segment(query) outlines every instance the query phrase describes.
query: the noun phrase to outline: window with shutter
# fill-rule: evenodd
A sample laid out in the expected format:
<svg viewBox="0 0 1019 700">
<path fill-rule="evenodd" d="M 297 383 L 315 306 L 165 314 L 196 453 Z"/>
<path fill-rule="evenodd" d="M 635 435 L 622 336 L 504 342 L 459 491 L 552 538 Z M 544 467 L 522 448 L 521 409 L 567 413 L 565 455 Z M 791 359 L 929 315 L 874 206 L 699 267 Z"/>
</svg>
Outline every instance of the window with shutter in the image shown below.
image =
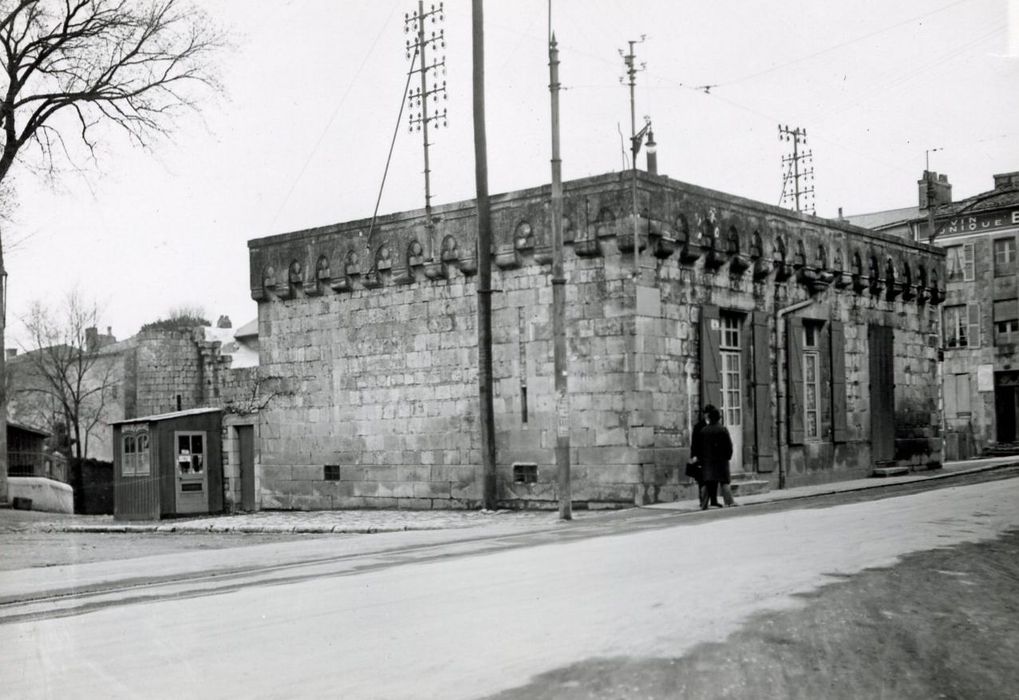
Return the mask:
<svg viewBox="0 0 1019 700">
<path fill-rule="evenodd" d="M 788 397 L 787 405 L 788 425 L 788 440 L 790 444 L 802 444 L 804 440 L 803 351 L 803 327 L 801 319 L 789 318 L 786 325 L 787 373 L 786 381 Z"/>
<path fill-rule="evenodd" d="M 754 311 L 752 319 L 754 370 L 754 437 L 758 472 L 766 473 L 774 470 L 774 447 L 772 411 L 771 406 L 771 371 L 770 367 L 771 353 L 768 323 L 768 315 L 764 312 Z"/>
<path fill-rule="evenodd" d="M 976 348 L 980 346 L 980 310 L 978 302 L 967 304 L 968 324 L 968 347 Z"/>
<path fill-rule="evenodd" d="M 711 404 L 719 408 L 722 404 L 721 387 L 721 375 L 719 367 L 720 349 L 720 320 L 718 307 L 713 305 L 705 305 L 701 307 L 699 356 L 701 379 L 701 406 Z"/>
<path fill-rule="evenodd" d="M 974 242 L 963 244 L 964 264 L 964 281 L 973 281 L 975 278 L 975 255 Z"/>
<path fill-rule="evenodd" d="M 997 346 L 1019 343 L 1019 300 L 1015 299 L 994 301 L 993 306 L 994 341 Z"/>
<path fill-rule="evenodd" d="M 832 412 L 833 442 L 842 443 L 848 441 L 847 400 L 846 375 L 845 364 L 845 341 L 844 326 L 842 322 L 834 321 L 830 327 L 831 388 Z"/>
</svg>

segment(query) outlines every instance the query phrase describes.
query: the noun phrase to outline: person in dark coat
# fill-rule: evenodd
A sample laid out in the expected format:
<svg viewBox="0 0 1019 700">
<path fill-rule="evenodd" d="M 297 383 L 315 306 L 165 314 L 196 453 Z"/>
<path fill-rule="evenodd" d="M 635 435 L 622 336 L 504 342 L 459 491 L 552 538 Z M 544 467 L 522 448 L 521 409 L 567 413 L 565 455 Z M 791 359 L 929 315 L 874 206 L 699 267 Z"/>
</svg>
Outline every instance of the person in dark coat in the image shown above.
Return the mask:
<svg viewBox="0 0 1019 700">
<path fill-rule="evenodd" d="M 717 499 L 718 483 L 729 483 L 729 463 L 733 450 L 731 439 L 727 429 L 721 423 L 721 413 L 713 405 L 707 405 L 704 412 L 707 422 L 704 426 L 696 425 L 692 433 L 691 448 L 692 457 L 701 467 L 702 472 L 700 484 L 700 505 L 702 510 L 706 510 L 709 506 L 722 507 Z"/>
</svg>

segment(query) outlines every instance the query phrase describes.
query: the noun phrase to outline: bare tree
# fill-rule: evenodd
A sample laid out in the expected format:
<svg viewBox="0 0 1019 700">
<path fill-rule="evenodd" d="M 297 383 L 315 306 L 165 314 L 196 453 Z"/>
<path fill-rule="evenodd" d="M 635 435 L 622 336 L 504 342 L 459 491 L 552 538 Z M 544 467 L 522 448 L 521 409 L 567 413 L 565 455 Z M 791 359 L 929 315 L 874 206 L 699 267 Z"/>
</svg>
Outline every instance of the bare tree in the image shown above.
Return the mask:
<svg viewBox="0 0 1019 700">
<path fill-rule="evenodd" d="M 40 302 L 33 303 L 28 314 L 22 320 L 32 342 L 21 361 L 27 364 L 32 376 L 23 378 L 23 385 L 13 387 L 17 393 L 27 395 L 28 401 L 39 411 L 52 413 L 49 420 L 52 427 L 64 423 L 74 447 L 74 455 L 80 459 L 87 456 L 88 440 L 102 419 L 115 379 L 113 358 L 104 358 L 102 340 L 97 331 L 99 313 L 97 303 L 84 301 L 78 291 L 74 290 L 67 295 L 61 309 L 52 310 Z"/>
<path fill-rule="evenodd" d="M 181 108 L 194 108 L 197 103 L 193 87 L 217 87 L 212 60 L 225 41 L 201 11 L 180 0 L 0 0 L 0 82 L 0 120 L 0 188 L 15 165 L 31 153 L 41 158 L 42 167 L 52 175 L 56 157 L 70 156 L 68 138 L 78 139 L 94 157 L 101 124 L 117 125 L 134 141 L 145 147 L 153 137 L 168 131 Z M 5 426 L 6 396 L 0 394 L 0 503 L 7 499 Z M 5 290 L 0 287 L 0 379 L 4 372 Z M 0 234 L 0 278 L 7 279 L 2 263 L 3 238 Z"/>
</svg>

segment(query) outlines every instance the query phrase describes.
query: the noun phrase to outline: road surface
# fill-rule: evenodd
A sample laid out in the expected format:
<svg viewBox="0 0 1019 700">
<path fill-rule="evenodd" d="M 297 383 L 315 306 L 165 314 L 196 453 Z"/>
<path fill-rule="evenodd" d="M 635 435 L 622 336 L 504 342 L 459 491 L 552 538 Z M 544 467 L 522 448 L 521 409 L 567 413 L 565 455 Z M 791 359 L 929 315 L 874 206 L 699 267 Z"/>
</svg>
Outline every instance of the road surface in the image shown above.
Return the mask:
<svg viewBox="0 0 1019 700">
<path fill-rule="evenodd" d="M 4 694 L 8 697 L 207 697 L 478 698 L 524 686 L 541 674 L 599 659 L 677 659 L 704 642 L 721 641 L 758 613 L 803 606 L 801 595 L 873 567 L 886 566 L 911 553 L 992 539 L 1019 527 L 1019 478 L 831 507 L 766 512 L 736 517 L 660 520 L 669 526 L 641 527 L 599 537 L 538 538 L 529 546 L 504 547 L 497 542 L 461 542 L 417 552 L 388 551 L 353 560 L 337 556 L 299 568 L 254 570 L 227 580 L 195 577 L 100 592 L 86 608 L 50 599 L 12 608 L 0 626 Z"/>
</svg>

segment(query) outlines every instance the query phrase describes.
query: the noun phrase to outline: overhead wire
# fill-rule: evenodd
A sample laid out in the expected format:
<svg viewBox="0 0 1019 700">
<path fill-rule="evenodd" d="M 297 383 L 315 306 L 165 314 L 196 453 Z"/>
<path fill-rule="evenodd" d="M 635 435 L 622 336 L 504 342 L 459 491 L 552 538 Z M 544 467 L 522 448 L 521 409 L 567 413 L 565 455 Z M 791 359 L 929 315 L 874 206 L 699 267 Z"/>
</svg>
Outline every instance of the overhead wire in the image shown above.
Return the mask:
<svg viewBox="0 0 1019 700">
<path fill-rule="evenodd" d="M 890 30 L 906 25 L 966 3 L 972 2 L 975 0 L 959 0 L 922 14 L 914 16 L 891 25 L 886 26 L 855 38 L 833 45 L 807 55 L 731 80 L 721 82 L 710 87 L 726 87 L 762 76 L 767 74 L 811 59 L 816 57 L 874 37 Z"/>
<path fill-rule="evenodd" d="M 420 54 L 419 50 L 415 49 L 407 75 L 407 80 L 401 97 L 398 115 L 394 129 L 376 202 L 366 239 L 366 250 L 370 252 L 371 248 L 371 241 L 383 192 L 389 169 L 396 139 L 399 132 L 408 95 L 410 82 L 414 73 L 414 67 Z"/>
<path fill-rule="evenodd" d="M 303 176 L 308 166 L 318 150 L 335 119 L 361 74 L 378 43 L 388 27 L 398 7 L 394 4 L 388 16 L 359 65 L 352 78 L 321 132 L 314 146 L 306 158 L 300 170 L 294 179 L 283 200 L 270 223 L 270 227 L 273 227 Z"/>
</svg>

